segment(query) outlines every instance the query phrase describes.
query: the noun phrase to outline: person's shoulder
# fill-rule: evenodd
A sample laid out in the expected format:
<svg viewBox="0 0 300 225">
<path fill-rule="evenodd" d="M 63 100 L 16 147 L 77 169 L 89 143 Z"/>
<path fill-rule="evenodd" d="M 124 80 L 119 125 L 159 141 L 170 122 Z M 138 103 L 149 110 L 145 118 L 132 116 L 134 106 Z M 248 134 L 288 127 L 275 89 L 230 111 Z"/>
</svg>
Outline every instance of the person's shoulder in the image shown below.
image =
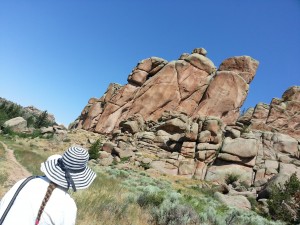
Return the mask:
<svg viewBox="0 0 300 225">
<path fill-rule="evenodd" d="M 72 210 L 77 211 L 77 207 L 75 202 L 73 198 L 67 193 L 66 194 L 68 195 L 65 195 L 65 202 L 64 200 L 65 207 L 69 209 L 70 210 Z"/>
<path fill-rule="evenodd" d="M 33 177 L 33 179 L 32 179 L 28 182 L 28 186 L 47 186 L 49 185 L 49 181 L 46 177 L 42 176 L 35 176 L 37 177 Z"/>
<path fill-rule="evenodd" d="M 71 206 L 75 206 L 76 208 L 76 204 L 73 198 L 72 197 L 65 188 L 57 187 L 54 191 L 56 198 L 59 198 L 60 200 L 60 202 L 62 202 L 67 205 L 71 207 Z"/>
</svg>

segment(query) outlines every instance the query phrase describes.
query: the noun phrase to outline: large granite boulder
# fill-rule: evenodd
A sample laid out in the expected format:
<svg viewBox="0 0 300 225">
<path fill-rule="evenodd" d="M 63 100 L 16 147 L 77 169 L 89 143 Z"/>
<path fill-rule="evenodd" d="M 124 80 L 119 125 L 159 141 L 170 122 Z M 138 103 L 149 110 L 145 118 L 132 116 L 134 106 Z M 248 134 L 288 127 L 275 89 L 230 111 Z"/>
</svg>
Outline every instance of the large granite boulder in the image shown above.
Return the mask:
<svg viewBox="0 0 300 225">
<path fill-rule="evenodd" d="M 21 132 L 25 130 L 26 130 L 27 126 L 27 121 L 22 117 L 17 117 L 12 119 L 11 119 L 7 121 L 3 124 L 3 127 L 8 128 L 15 132 Z"/>
<path fill-rule="evenodd" d="M 224 204 L 229 207 L 233 207 L 238 208 L 244 210 L 251 210 L 251 205 L 248 199 L 244 196 L 239 195 L 235 196 L 225 195 L 219 192 L 215 192 L 214 197 L 218 200 Z"/>
<path fill-rule="evenodd" d="M 114 130 L 119 128 L 120 122 L 125 120 L 138 113 L 142 116 L 145 121 L 157 121 L 165 111 L 176 111 L 185 113 L 188 117 L 207 116 L 215 116 L 220 117 L 226 124 L 233 124 L 238 117 L 240 108 L 244 101 L 248 93 L 249 85 L 255 74 L 258 65 L 257 61 L 248 56 L 233 57 L 225 60 L 221 65 L 217 73 L 215 65 L 210 59 L 206 57 L 207 51 L 202 48 L 197 48 L 190 54 L 186 54 L 179 59 L 169 62 L 163 59 L 156 57 L 152 57 L 141 61 L 132 71 L 128 77 L 128 84 L 122 86 L 114 84 L 110 85 L 106 93 L 99 99 L 92 98 L 83 110 L 74 127 L 101 133 L 110 133 Z M 132 123 L 128 124 L 129 129 L 137 126 Z"/>
</svg>

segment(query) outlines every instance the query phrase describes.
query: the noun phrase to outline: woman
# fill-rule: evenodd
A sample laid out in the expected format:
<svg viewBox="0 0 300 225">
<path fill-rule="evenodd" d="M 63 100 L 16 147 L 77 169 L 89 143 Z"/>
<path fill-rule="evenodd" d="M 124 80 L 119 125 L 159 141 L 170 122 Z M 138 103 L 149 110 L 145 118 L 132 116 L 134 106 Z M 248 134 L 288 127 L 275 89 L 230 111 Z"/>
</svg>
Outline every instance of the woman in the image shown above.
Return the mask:
<svg viewBox="0 0 300 225">
<path fill-rule="evenodd" d="M 50 156 L 47 161 L 41 164 L 41 171 L 46 175 L 31 180 L 22 188 L 8 213 L 5 217 L 3 225 L 70 225 L 74 225 L 76 220 L 77 207 L 74 201 L 68 192 L 69 188 L 72 187 L 73 191 L 88 188 L 95 178 L 96 175 L 87 165 L 89 158 L 88 151 L 80 147 L 69 147 L 62 156 L 58 155 Z M 21 180 L 14 185 L 5 195 L 1 200 L 0 205 L 0 218 L 3 214 L 18 188 L 24 180 Z"/>
</svg>

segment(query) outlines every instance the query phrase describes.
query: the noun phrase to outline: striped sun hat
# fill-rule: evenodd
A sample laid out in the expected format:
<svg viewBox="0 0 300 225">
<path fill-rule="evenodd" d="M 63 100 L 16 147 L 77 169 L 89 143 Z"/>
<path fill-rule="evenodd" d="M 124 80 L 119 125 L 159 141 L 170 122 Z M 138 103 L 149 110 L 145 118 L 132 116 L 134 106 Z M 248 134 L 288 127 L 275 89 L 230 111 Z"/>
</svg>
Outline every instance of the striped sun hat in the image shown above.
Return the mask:
<svg viewBox="0 0 300 225">
<path fill-rule="evenodd" d="M 75 192 L 78 189 L 83 189 L 88 188 L 93 181 L 95 179 L 96 175 L 87 165 L 89 158 L 89 154 L 87 150 L 81 147 L 69 147 L 62 156 L 58 155 L 54 155 L 49 157 L 45 162 L 41 164 L 41 170 L 47 177 L 51 181 L 62 187 L 69 189 L 71 186 Z"/>
</svg>

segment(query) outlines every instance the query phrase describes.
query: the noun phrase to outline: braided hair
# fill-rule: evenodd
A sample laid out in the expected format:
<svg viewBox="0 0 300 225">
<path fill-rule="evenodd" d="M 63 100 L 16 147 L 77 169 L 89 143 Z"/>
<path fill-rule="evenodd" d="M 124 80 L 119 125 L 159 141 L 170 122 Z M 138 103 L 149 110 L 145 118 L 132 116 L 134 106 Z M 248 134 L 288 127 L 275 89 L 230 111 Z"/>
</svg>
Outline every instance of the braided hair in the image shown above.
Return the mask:
<svg viewBox="0 0 300 225">
<path fill-rule="evenodd" d="M 38 225 L 42 214 L 47 203 L 53 191 L 57 186 L 55 183 L 51 182 L 50 182 L 47 189 L 46 193 L 39 209 L 38 214 L 36 218 L 36 220 L 35 225 Z"/>
</svg>

